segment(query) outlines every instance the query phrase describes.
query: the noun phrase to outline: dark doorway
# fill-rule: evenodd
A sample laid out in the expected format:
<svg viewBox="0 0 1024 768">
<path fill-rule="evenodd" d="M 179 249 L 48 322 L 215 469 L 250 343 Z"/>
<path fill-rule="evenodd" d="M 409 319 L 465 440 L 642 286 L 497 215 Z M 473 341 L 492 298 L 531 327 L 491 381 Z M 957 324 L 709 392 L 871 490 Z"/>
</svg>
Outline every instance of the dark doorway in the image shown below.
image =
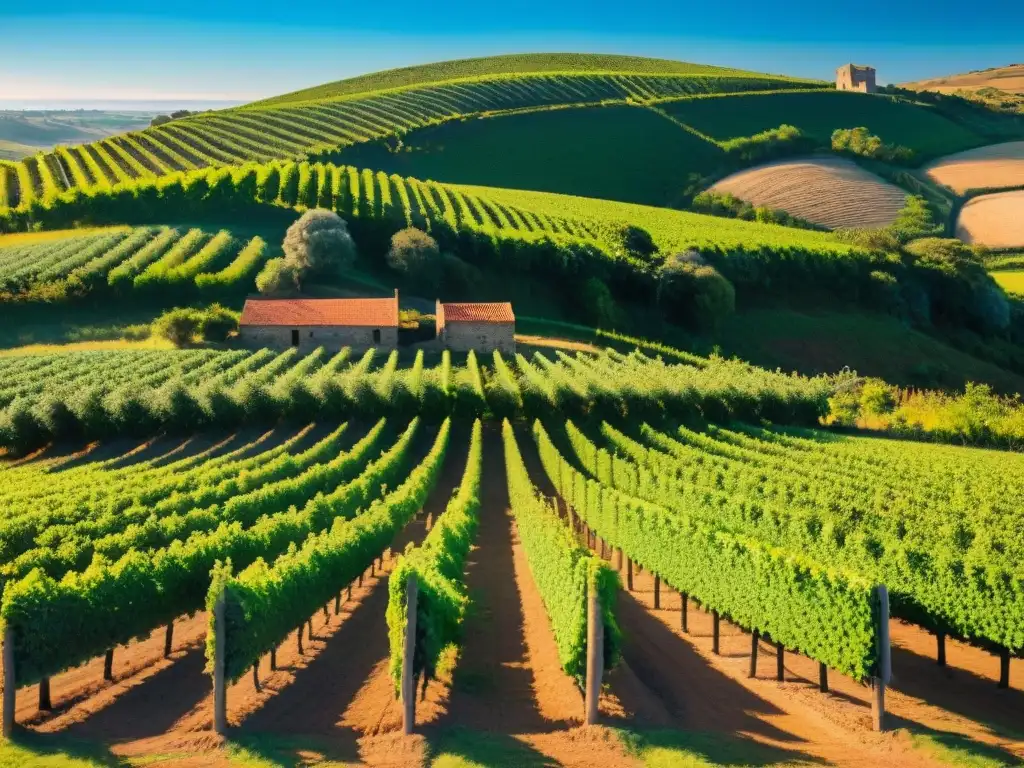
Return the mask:
<svg viewBox="0 0 1024 768">
<path fill-rule="evenodd" d="M 379 344 L 381 340 L 381 331 L 378 329 L 374 329 L 372 334 L 373 338 L 373 344 Z"/>
<path fill-rule="evenodd" d="M 291 332 L 291 344 L 295 347 L 299 346 L 300 341 L 299 334 L 299 330 L 294 328 Z"/>
</svg>

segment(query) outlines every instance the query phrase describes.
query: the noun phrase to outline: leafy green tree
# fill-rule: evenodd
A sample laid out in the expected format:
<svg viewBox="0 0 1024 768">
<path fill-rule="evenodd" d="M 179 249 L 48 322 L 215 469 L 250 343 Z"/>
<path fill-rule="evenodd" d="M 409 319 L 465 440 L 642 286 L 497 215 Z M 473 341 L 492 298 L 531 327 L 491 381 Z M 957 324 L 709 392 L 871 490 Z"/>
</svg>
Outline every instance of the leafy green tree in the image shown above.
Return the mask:
<svg viewBox="0 0 1024 768">
<path fill-rule="evenodd" d="M 735 312 L 735 290 L 731 282 L 710 265 L 706 264 L 699 253 L 691 251 L 677 254 L 669 258 L 660 270 L 658 288 L 658 302 L 665 317 L 671 321 L 704 330 L 713 330 Z"/>
<path fill-rule="evenodd" d="M 314 209 L 306 212 L 288 228 L 283 244 L 284 258 L 295 270 L 300 280 L 308 274 L 337 275 L 350 268 L 356 257 L 356 248 L 345 221 L 336 213 L 323 209 Z"/>
<path fill-rule="evenodd" d="M 391 239 L 391 247 L 387 255 L 387 262 L 390 267 L 401 273 L 418 286 L 426 290 L 437 290 L 444 270 L 444 262 L 437 242 L 428 234 L 412 226 L 397 232 Z"/>
</svg>

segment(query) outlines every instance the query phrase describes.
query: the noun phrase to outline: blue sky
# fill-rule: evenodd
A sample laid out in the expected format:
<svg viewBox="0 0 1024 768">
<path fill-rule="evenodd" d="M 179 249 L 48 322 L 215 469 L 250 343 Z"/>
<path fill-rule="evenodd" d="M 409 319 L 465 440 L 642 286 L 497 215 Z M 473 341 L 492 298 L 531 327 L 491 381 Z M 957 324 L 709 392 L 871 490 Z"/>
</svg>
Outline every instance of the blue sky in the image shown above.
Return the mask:
<svg viewBox="0 0 1024 768">
<path fill-rule="evenodd" d="M 44 15 L 33 2 L 0 9 L 3 49 L 0 59 L 0 101 L 38 99 L 52 102 L 89 99 L 251 100 L 378 69 L 453 58 L 525 51 L 587 51 L 638 54 L 823 78 L 847 60 L 875 65 L 881 81 L 896 82 L 1024 61 L 1024 1 L 997 0 L 976 4 L 984 13 L 959 0 L 900 0 L 866 5 L 873 17 L 848 11 L 858 5 L 847 1 L 814 3 L 789 0 L 632 0 L 628 1 L 448 0 L 438 3 L 402 0 L 335 2 L 176 0 L 161 2 L 46 2 Z"/>
</svg>

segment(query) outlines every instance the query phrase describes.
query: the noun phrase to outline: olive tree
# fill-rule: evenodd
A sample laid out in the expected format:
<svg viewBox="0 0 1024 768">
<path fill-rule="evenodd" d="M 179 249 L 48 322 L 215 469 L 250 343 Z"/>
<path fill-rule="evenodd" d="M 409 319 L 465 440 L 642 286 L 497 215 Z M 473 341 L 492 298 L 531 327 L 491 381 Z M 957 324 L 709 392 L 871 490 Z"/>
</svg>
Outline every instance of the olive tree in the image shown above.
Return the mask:
<svg viewBox="0 0 1024 768">
<path fill-rule="evenodd" d="M 428 234 L 412 226 L 398 232 L 391 238 L 391 247 L 387 256 L 387 263 L 393 269 L 404 274 L 422 288 L 436 289 L 440 282 L 444 267 L 444 262 L 437 242 Z"/>
</svg>

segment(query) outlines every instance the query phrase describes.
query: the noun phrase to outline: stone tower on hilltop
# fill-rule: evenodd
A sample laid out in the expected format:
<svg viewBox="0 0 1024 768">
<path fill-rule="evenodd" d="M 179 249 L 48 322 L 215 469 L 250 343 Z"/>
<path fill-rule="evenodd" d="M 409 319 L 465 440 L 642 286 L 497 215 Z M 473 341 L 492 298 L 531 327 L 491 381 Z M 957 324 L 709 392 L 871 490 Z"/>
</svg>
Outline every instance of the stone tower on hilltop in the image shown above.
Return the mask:
<svg viewBox="0 0 1024 768">
<path fill-rule="evenodd" d="M 836 73 L 836 86 L 838 90 L 847 91 L 854 91 L 866 93 L 872 93 L 876 91 L 876 71 L 873 67 L 848 64 L 837 68 Z"/>
</svg>

